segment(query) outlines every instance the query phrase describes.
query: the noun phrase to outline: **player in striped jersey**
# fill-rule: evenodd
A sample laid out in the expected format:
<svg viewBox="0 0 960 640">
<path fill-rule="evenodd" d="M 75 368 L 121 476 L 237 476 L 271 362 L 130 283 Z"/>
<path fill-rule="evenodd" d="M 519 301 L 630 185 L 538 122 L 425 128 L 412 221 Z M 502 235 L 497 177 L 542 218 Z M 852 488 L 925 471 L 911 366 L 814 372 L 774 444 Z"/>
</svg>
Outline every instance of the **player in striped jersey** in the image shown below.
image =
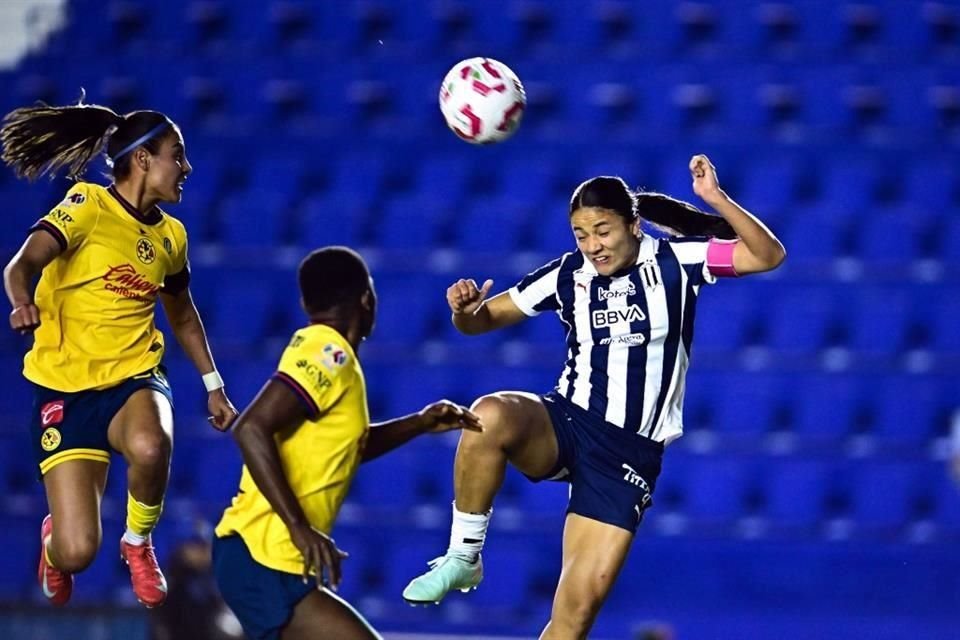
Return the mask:
<svg viewBox="0 0 960 640">
<path fill-rule="evenodd" d="M 660 194 L 632 193 L 620 178 L 600 177 L 583 182 L 572 195 L 568 215 L 578 248 L 535 271 L 511 289 L 486 301 L 493 282 L 488 279 L 479 289 L 473 280 L 460 280 L 446 291 L 455 326 L 464 334 L 478 334 L 508 326 L 545 311 L 555 311 L 566 330 L 567 360 L 555 390 L 541 396 L 519 392 L 503 392 L 482 397 L 472 406 L 485 425 L 484 433 L 462 433 L 456 459 L 453 522 L 448 552 L 404 589 L 404 598 L 413 603 L 437 603 L 452 589 L 473 589 L 482 579 L 481 551 L 492 510 L 508 461 L 532 480 L 561 479 L 571 484 L 563 547 L 563 566 L 550 620 L 541 638 L 585 638 L 621 567 L 645 508 L 649 508 L 665 445 L 681 435 L 684 380 L 692 344 L 694 312 L 700 286 L 714 283 L 718 276 L 739 276 L 775 269 L 785 257 L 784 248 L 766 226 L 728 197 L 720 187 L 714 166 L 701 154 L 690 160 L 693 191 L 721 216 L 707 215 L 692 206 Z M 642 232 L 643 219 L 677 235 L 660 240 Z"/>
</svg>

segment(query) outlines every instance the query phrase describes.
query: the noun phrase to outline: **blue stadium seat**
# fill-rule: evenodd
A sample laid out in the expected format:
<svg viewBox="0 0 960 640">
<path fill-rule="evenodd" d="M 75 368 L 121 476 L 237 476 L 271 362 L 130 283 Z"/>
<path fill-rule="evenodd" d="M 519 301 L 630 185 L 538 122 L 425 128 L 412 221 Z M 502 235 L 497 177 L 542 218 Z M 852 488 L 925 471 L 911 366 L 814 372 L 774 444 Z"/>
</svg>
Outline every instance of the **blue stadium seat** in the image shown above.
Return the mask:
<svg viewBox="0 0 960 640">
<path fill-rule="evenodd" d="M 932 307 L 926 319 L 929 323 L 930 345 L 936 352 L 953 354 L 960 353 L 960 333 L 956 329 L 957 318 L 960 318 L 960 292 L 950 288 L 945 288 L 936 295 L 930 296 L 924 300 L 924 304 L 928 304 Z"/>
<path fill-rule="evenodd" d="M 220 240 L 232 246 L 245 247 L 273 247 L 283 244 L 287 230 L 290 201 L 266 186 L 238 193 L 232 193 L 224 199 L 221 207 L 218 227 Z"/>
<path fill-rule="evenodd" d="M 778 350 L 813 353 L 827 345 L 828 333 L 837 313 L 837 297 L 829 288 L 822 286 L 789 286 L 774 293 L 774 299 L 766 303 L 771 307 L 766 325 L 767 346 Z"/>
<path fill-rule="evenodd" d="M 8 515 L 4 513 L 4 552 L 0 554 L 0 599 L 9 602 L 24 602 L 28 594 L 37 588 L 35 580 L 40 547 L 40 538 L 39 534 L 42 517 L 38 518 Z"/>
<path fill-rule="evenodd" d="M 400 343 L 411 350 L 418 348 L 422 341 L 433 337 L 439 324 L 449 324 L 449 311 L 445 299 L 445 289 L 437 278 L 422 274 L 387 274 L 373 277 L 378 297 L 378 316 L 372 339 L 378 342 Z"/>
<path fill-rule="evenodd" d="M 691 456 L 684 461 L 683 478 L 685 482 L 685 514 L 694 522 L 700 522 L 707 526 L 714 526 L 728 524 L 743 515 L 748 485 L 750 470 L 745 460 L 722 457 Z"/>
<path fill-rule="evenodd" d="M 807 373 L 796 377 L 796 388 L 803 391 L 791 395 L 792 408 L 791 412 L 793 429 L 797 436 L 812 443 L 835 441 L 851 435 L 863 410 L 867 388 L 858 376 L 843 374 L 817 373 Z"/>
<path fill-rule="evenodd" d="M 866 529 L 888 530 L 901 528 L 915 518 L 914 501 L 917 495 L 918 465 L 910 463 L 886 462 L 876 462 L 870 461 L 850 466 L 847 471 L 852 477 L 850 481 L 852 485 L 852 516 L 857 524 Z"/>
<path fill-rule="evenodd" d="M 425 252 L 435 249 L 440 243 L 441 234 L 447 222 L 458 218 L 454 214 L 455 205 L 446 201 L 442 196 L 433 196 L 430 192 L 410 197 L 392 197 L 385 203 L 376 225 L 376 245 L 380 248 Z"/>
<path fill-rule="evenodd" d="M 231 273 L 229 277 L 217 282 L 210 302 L 205 303 L 205 316 L 210 324 L 210 333 L 218 340 L 243 344 L 250 344 L 268 334 L 277 299 L 280 294 L 271 279 L 263 274 L 238 270 Z M 202 278 L 207 279 L 212 275 L 204 274 Z M 287 298 L 293 291 L 291 286 Z"/>
<path fill-rule="evenodd" d="M 849 346 L 854 350 L 870 353 L 892 354 L 905 345 L 911 306 L 907 293 L 899 288 L 870 286 L 860 288 L 854 292 L 850 301 L 851 307 L 846 319 Z"/>
<path fill-rule="evenodd" d="M 940 429 L 940 421 L 954 401 L 944 394 L 941 382 L 937 377 L 925 375 L 890 375 L 880 382 L 878 392 L 873 398 L 874 435 L 894 443 L 900 452 L 914 447 L 919 452 L 925 451 L 934 436 L 945 435 Z"/>
<path fill-rule="evenodd" d="M 813 459 L 792 458 L 788 459 L 771 459 L 767 466 L 764 483 L 766 503 L 766 515 L 775 527 L 809 529 L 819 522 L 824 513 L 828 484 L 828 465 L 821 460 Z"/>
<path fill-rule="evenodd" d="M 417 458 L 408 447 L 404 450 L 394 451 L 362 465 L 359 469 L 351 487 L 348 499 L 353 503 L 368 506 L 376 506 L 411 507 L 417 503 L 417 477 L 415 471 L 417 466 L 422 465 L 423 461 Z"/>
<path fill-rule="evenodd" d="M 898 208 L 893 210 L 875 211 L 870 225 L 866 226 L 858 236 L 857 240 L 859 257 L 868 263 L 875 265 L 902 265 L 920 257 L 919 238 L 919 229 L 916 221 L 912 219 L 913 210 Z"/>
<path fill-rule="evenodd" d="M 777 425 L 778 416 L 785 394 L 783 380 L 767 373 L 761 374 L 740 374 L 732 376 L 725 372 L 713 376 L 711 383 L 717 387 L 714 424 L 718 433 L 723 438 L 733 436 L 757 438 L 775 429 Z"/>
</svg>

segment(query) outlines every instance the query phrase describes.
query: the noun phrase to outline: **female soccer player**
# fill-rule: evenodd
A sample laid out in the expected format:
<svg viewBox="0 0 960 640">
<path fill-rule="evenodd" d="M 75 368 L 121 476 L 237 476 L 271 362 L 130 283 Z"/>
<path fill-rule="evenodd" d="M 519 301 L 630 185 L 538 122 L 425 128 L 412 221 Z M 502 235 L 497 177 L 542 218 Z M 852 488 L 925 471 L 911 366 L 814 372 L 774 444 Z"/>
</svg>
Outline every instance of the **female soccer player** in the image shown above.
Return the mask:
<svg viewBox="0 0 960 640">
<path fill-rule="evenodd" d="M 357 353 L 360 344 L 372 331 L 376 310 L 376 297 L 366 264 L 360 256 L 346 247 L 329 247 L 312 252 L 301 264 L 298 275 L 303 306 L 310 324 L 296 332 L 281 357 L 277 371 L 238 420 L 233 433 L 242 451 L 244 464 L 239 491 L 217 527 L 214 545 L 214 568 L 221 593 L 252 639 L 368 640 L 380 637 L 356 610 L 333 592 L 341 579 L 340 561 L 343 556 L 329 535 L 359 464 L 388 452 L 422 433 L 436 433 L 458 428 L 480 431 L 479 420 L 471 411 L 446 401 L 435 402 L 416 414 L 369 426 L 365 384 Z"/>
<path fill-rule="evenodd" d="M 208 407 L 214 427 L 225 430 L 237 413 L 227 398 L 190 293 L 186 231 L 181 223 L 157 207 L 160 202 L 179 203 L 184 182 L 191 171 L 180 130 L 165 114 L 139 110 L 122 116 L 103 106 L 79 104 L 65 107 L 40 106 L 17 109 L 6 116 L 0 129 L 3 160 L 20 176 L 31 180 L 66 167 L 77 180 L 93 157 L 105 147 L 115 182 L 108 187 L 78 181 L 55 208 L 32 227 L 24 244 L 4 270 L 4 286 L 11 305 L 10 324 L 15 331 L 34 334 L 33 346 L 24 358 L 24 376 L 34 384 L 34 403 L 31 436 L 51 512 L 42 522 L 38 579 L 45 595 L 54 605 L 65 605 L 72 593 L 74 575 L 90 565 L 101 543 L 100 502 L 106 482 L 111 449 L 120 452 L 128 463 L 127 527 L 120 544 L 121 555 L 129 566 L 134 594 L 148 608 L 163 603 L 167 587 L 149 537 L 160 516 L 169 471 L 173 429 L 172 396 L 161 365 L 165 341 L 153 322 L 158 293 L 175 336 L 201 374 L 209 394 Z M 32 283 L 37 274 L 42 274 L 35 290 Z"/>
<path fill-rule="evenodd" d="M 684 382 L 692 342 L 694 309 L 701 284 L 715 282 L 717 276 L 738 276 L 775 269 L 785 257 L 784 247 L 763 224 L 729 198 L 720 188 L 713 164 L 700 154 L 690 161 L 694 192 L 723 217 L 709 216 L 686 204 L 659 194 L 632 193 L 620 178 L 600 177 L 581 183 L 572 196 L 568 213 L 578 248 L 535 271 L 510 290 L 485 301 L 493 282 L 488 280 L 479 289 L 473 280 L 459 280 L 446 291 L 454 325 L 464 334 L 478 334 L 511 325 L 547 310 L 555 311 L 566 329 L 568 356 L 556 389 L 542 396 L 518 392 L 497 393 L 478 399 L 472 408 L 486 426 L 482 433 L 463 432 L 456 456 L 453 522 L 448 553 L 430 563 L 432 569 L 409 584 L 402 595 L 411 603 L 437 603 L 452 589 L 470 590 L 482 580 L 481 552 L 495 496 L 501 485 L 508 461 L 533 480 L 563 479 L 572 485 L 563 539 L 563 564 L 550 618 L 541 638 L 585 638 L 622 565 L 644 511 L 650 504 L 665 445 L 681 435 Z M 641 232 L 641 217 L 682 236 L 661 241 Z"/>
</svg>

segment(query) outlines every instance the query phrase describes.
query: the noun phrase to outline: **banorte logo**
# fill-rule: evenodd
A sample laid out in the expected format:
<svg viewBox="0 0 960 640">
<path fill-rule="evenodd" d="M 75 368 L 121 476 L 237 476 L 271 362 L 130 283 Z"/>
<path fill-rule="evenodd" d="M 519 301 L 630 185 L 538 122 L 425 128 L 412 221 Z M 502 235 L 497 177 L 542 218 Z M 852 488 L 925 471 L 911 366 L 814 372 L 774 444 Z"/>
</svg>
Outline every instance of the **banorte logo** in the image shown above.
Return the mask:
<svg viewBox="0 0 960 640">
<path fill-rule="evenodd" d="M 152 301 L 161 287 L 151 282 L 143 275 L 138 272 L 130 263 L 117 266 L 111 266 L 101 278 L 106 281 L 105 289 L 112 291 L 124 297 L 145 301 Z"/>
</svg>

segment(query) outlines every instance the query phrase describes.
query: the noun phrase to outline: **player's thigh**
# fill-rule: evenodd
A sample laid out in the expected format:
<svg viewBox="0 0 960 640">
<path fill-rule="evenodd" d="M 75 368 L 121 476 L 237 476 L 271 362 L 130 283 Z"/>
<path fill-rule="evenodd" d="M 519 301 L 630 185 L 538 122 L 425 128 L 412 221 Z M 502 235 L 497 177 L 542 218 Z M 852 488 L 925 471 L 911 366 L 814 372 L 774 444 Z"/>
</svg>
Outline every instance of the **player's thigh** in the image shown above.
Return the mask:
<svg viewBox="0 0 960 640">
<path fill-rule="evenodd" d="M 581 620 L 592 620 L 610 591 L 627 557 L 634 535 L 626 529 L 571 513 L 567 517 L 564 530 L 561 573 L 553 605 L 553 617 L 572 616 Z"/>
<path fill-rule="evenodd" d="M 281 633 L 281 640 L 378 640 L 382 638 L 348 602 L 329 591 L 317 589 L 311 592 L 297 604 L 290 620 Z"/>
<path fill-rule="evenodd" d="M 105 487 L 109 465 L 100 461 L 79 459 L 66 461 L 56 465 L 44 475 L 43 482 L 54 525 L 53 531 L 54 545 L 58 550 L 66 551 L 65 545 L 76 547 L 77 555 L 85 555 L 99 547 L 101 536 L 100 503 Z"/>
<path fill-rule="evenodd" d="M 533 477 L 540 477 L 550 472 L 556 464 L 559 454 L 559 446 L 550 415 L 539 396 L 524 392 L 501 392 L 480 397 L 471 408 L 480 418 L 484 428 L 483 436 L 493 438 L 506 452 L 511 463 L 522 472 Z M 464 431 L 465 436 L 472 435 Z"/>
<path fill-rule="evenodd" d="M 111 446 L 129 459 L 144 448 L 159 446 L 171 448 L 173 439 L 173 411 L 169 398 L 156 389 L 146 387 L 134 391 L 127 399 L 111 420 L 108 429 L 108 438 Z"/>
</svg>

